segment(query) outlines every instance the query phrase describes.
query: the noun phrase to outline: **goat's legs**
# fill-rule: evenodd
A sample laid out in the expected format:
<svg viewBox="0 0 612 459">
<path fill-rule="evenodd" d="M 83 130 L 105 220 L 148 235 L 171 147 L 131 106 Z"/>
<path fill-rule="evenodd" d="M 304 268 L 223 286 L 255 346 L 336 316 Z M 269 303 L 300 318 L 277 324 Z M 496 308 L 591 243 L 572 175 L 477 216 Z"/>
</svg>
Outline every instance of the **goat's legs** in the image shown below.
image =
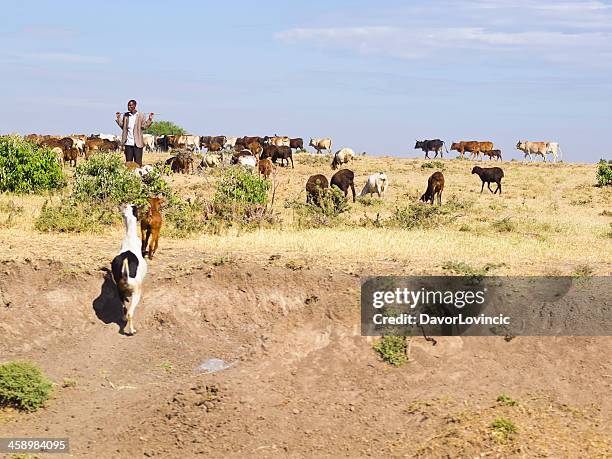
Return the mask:
<svg viewBox="0 0 612 459">
<path fill-rule="evenodd" d="M 482 194 L 484 187 L 485 182 L 483 180 L 481 188 L 481 194 Z"/>
<path fill-rule="evenodd" d="M 134 291 L 132 296 L 130 306 L 126 315 L 126 319 L 127 323 L 125 327 L 125 333 L 132 335 L 136 333 L 136 331 L 133 325 L 133 318 L 136 307 L 140 301 L 141 296 L 140 287 Z"/>
<path fill-rule="evenodd" d="M 487 182 L 487 186 L 490 192 L 494 193 L 490 186 L 490 183 L 492 182 Z"/>
</svg>

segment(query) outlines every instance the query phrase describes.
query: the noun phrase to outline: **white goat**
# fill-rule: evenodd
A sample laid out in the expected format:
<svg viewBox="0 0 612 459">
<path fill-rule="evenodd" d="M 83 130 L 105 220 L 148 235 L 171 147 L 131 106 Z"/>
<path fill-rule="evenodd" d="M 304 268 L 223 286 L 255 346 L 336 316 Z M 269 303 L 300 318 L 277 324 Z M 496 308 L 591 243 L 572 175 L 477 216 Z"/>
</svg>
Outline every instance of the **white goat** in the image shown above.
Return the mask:
<svg viewBox="0 0 612 459">
<path fill-rule="evenodd" d="M 136 332 L 133 323 L 134 312 L 142 296 L 142 287 L 145 276 L 147 272 L 147 264 L 142 255 L 141 250 L 142 242 L 138 235 L 138 210 L 136 206 L 132 204 L 122 205 L 121 209 L 126 231 L 121 247 L 121 252 L 112 260 L 112 272 L 113 278 L 118 288 L 120 298 L 122 302 L 124 316 L 123 319 L 126 324 L 124 329 L 125 333 L 131 335 Z M 131 297 L 129 309 L 126 309 L 125 302 Z"/>
<path fill-rule="evenodd" d="M 388 185 L 388 180 L 386 174 L 382 172 L 378 172 L 369 176 L 367 181 L 363 189 L 359 195 L 359 197 L 363 197 L 369 194 L 377 193 L 380 199 L 382 198 L 386 189 Z"/>
</svg>

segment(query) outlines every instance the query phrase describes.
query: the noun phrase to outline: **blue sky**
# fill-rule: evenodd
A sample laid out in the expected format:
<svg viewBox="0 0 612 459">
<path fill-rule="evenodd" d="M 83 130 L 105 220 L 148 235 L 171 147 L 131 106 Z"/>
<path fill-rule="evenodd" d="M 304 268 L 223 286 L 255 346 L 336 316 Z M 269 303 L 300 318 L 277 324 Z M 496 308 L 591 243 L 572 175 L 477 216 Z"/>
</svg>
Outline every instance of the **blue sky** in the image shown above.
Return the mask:
<svg viewBox="0 0 612 459">
<path fill-rule="evenodd" d="M 160 113 L 159 119 L 170 119 L 195 134 L 256 135 L 284 134 L 294 137 L 333 137 L 335 148 L 345 146 L 372 154 L 419 155 L 413 148 L 415 139 L 440 138 L 449 143 L 458 140 L 491 140 L 505 152 L 504 158 L 521 157 L 514 147 L 518 139 L 559 141 L 567 161 L 589 162 L 611 156 L 608 135 L 612 127 L 612 2 L 535 0 L 379 1 L 315 0 L 307 2 L 255 1 L 212 2 L 110 1 L 94 5 L 81 1 L 15 1 L 3 3 L 4 20 L 0 33 L 0 81 L 4 97 L 0 109 L 0 131 L 25 133 L 119 133 L 113 121 L 115 111 L 124 111 L 128 98 L 138 99 L 140 110 Z"/>
</svg>

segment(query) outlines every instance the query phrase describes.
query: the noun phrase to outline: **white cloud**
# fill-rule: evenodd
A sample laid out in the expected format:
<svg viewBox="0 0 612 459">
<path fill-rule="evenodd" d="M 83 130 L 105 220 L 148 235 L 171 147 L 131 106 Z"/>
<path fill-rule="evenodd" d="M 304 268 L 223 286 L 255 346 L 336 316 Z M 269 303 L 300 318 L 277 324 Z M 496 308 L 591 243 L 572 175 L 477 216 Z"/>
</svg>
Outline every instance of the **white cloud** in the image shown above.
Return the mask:
<svg viewBox="0 0 612 459">
<path fill-rule="evenodd" d="M 488 30 L 481 27 L 407 28 L 384 26 L 364 27 L 297 28 L 284 31 L 276 34 L 276 38 L 291 44 L 309 44 L 324 48 L 334 48 L 354 51 L 364 55 L 376 55 L 389 56 L 404 59 L 417 59 L 459 50 L 476 50 L 480 52 L 507 52 L 524 53 L 550 59 L 556 61 L 565 54 L 568 61 L 595 52 L 611 51 L 610 41 L 611 35 L 603 32 L 572 33 L 557 31 L 504 31 Z"/>
</svg>

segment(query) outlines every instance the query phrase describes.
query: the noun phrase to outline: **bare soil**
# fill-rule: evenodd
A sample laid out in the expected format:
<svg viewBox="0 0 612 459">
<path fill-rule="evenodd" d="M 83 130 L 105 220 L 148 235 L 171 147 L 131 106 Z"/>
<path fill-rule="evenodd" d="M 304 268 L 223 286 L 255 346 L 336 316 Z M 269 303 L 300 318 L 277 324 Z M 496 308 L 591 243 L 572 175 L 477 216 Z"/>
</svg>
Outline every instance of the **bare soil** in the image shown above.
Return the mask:
<svg viewBox="0 0 612 459">
<path fill-rule="evenodd" d="M 336 268 L 288 263 L 283 255 L 269 259 L 212 259 L 191 249 L 160 255 L 146 280 L 144 298 L 136 313 L 136 336 L 123 336 L 119 331 L 119 303 L 105 264 L 85 270 L 55 260 L 3 261 L 0 266 L 0 360 L 25 359 L 37 362 L 56 384 L 54 395 L 45 408 L 29 415 L 8 409 L 0 410 L 0 437 L 17 436 L 69 437 L 72 457 L 182 457 L 270 456 L 547 457 L 608 457 L 612 456 L 611 368 L 609 354 L 612 338 L 469 338 L 451 337 L 440 339 L 435 347 L 419 337 L 412 340 L 411 361 L 398 369 L 383 362 L 372 349 L 372 339 L 359 336 L 359 277 L 373 272 L 349 272 Z M 208 358 L 222 358 L 234 366 L 214 374 L 198 374 L 193 370 Z M 518 431 L 504 439 L 490 428 L 491 421 L 502 416 L 514 423 Z M 519 402 L 509 407 L 495 401 L 503 393 Z"/>
</svg>

